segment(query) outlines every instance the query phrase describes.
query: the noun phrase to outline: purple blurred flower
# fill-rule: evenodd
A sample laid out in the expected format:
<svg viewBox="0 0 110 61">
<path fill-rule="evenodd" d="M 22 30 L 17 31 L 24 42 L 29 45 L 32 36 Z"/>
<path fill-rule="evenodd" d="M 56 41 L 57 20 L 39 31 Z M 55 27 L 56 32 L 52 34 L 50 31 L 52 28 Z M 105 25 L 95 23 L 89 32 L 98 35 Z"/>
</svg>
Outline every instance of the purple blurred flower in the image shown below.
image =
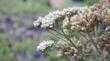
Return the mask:
<svg viewBox="0 0 110 61">
<path fill-rule="evenodd" d="M 18 54 L 20 57 L 25 58 L 26 56 L 26 52 L 24 51 L 19 51 Z"/>
<path fill-rule="evenodd" d="M 33 56 L 36 58 L 42 59 L 46 58 L 46 54 L 45 54 L 41 52 L 34 54 Z"/>
<path fill-rule="evenodd" d="M 84 0 L 71 0 L 74 2 L 84 2 Z"/>
<path fill-rule="evenodd" d="M 14 23 L 10 17 L 8 17 L 4 19 L 6 24 L 14 24 Z"/>
</svg>

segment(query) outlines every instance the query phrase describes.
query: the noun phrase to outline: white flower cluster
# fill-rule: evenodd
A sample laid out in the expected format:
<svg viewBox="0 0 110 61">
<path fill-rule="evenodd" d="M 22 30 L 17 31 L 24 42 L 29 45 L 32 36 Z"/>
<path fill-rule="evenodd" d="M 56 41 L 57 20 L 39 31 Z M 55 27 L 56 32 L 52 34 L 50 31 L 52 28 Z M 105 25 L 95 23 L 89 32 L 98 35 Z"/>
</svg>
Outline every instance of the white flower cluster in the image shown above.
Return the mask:
<svg viewBox="0 0 110 61">
<path fill-rule="evenodd" d="M 51 12 L 47 15 L 43 17 L 40 17 L 33 23 L 35 27 L 38 26 L 40 26 L 42 28 L 46 28 L 47 27 L 52 28 L 53 27 L 53 23 L 54 23 L 56 19 L 60 18 L 60 17 L 68 15 L 73 14 L 79 11 L 82 11 L 88 7 L 74 7 L 72 8 L 63 9 L 62 11 L 58 10 Z"/>
<path fill-rule="evenodd" d="M 57 42 L 56 47 L 60 48 L 64 47 L 68 47 L 69 45 L 69 41 L 68 41 L 64 38 L 61 39 Z"/>
<path fill-rule="evenodd" d="M 52 46 L 54 43 L 55 42 L 51 40 L 49 41 L 44 41 L 40 43 L 37 47 L 37 51 L 45 51 L 46 48 L 47 50 L 47 48 Z"/>
</svg>

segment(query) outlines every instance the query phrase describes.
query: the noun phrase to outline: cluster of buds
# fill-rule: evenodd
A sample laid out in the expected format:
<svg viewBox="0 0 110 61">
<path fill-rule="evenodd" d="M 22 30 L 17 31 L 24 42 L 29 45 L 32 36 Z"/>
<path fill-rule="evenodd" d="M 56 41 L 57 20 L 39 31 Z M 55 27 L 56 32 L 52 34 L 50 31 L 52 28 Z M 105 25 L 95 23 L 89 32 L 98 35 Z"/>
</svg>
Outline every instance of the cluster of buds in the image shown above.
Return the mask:
<svg viewBox="0 0 110 61">
<path fill-rule="evenodd" d="M 88 9 L 86 9 L 82 12 L 76 14 L 70 17 L 66 17 L 63 23 L 63 26 L 64 30 L 68 31 L 69 29 L 70 31 L 73 30 L 78 29 L 84 31 L 85 30 L 89 30 L 93 28 L 98 22 L 102 23 L 108 26 L 109 24 L 110 26 L 110 6 L 103 5 L 99 4 L 95 4 L 92 6 L 88 7 Z"/>
<path fill-rule="evenodd" d="M 35 27 L 40 26 L 42 28 L 52 28 L 53 26 L 53 25 L 58 18 L 60 18 L 64 17 L 68 15 L 72 15 L 78 12 L 79 11 L 83 11 L 86 7 L 81 8 L 83 7 L 74 7 L 72 8 L 63 9 L 61 12 L 61 10 L 57 10 L 49 13 L 49 14 L 43 17 L 40 17 L 33 23 Z"/>
<path fill-rule="evenodd" d="M 79 60 L 83 60 L 83 58 L 76 48 L 72 47 L 70 42 L 64 38 L 62 39 L 61 39 L 57 42 L 56 47 L 58 48 L 57 55 L 59 57 L 67 56 L 74 57 L 74 59 Z M 76 46 L 79 47 L 83 46 L 82 45 L 82 44 L 79 40 L 77 43 L 76 41 Z"/>
<path fill-rule="evenodd" d="M 74 57 L 75 60 L 84 60 L 80 53 L 78 53 L 77 49 L 73 47 L 62 47 L 64 48 L 60 48 L 57 52 L 57 56 L 60 57 L 67 56 Z"/>
<path fill-rule="evenodd" d="M 77 49 L 76 49 L 73 47 L 62 47 L 64 48 L 60 48 L 57 55 L 59 57 L 61 57 L 65 55 L 75 56 L 76 54 L 77 53 L 78 53 Z"/>
<path fill-rule="evenodd" d="M 58 48 L 69 47 L 70 42 L 66 39 L 64 38 L 60 39 L 59 40 L 56 44 L 57 49 Z"/>
</svg>

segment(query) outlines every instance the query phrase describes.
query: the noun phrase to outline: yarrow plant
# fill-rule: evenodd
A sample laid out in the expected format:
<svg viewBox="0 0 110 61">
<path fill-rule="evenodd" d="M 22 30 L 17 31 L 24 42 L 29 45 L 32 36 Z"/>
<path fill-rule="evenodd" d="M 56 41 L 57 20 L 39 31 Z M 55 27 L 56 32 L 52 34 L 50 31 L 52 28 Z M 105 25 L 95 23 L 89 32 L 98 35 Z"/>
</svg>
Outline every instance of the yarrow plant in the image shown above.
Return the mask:
<svg viewBox="0 0 110 61">
<path fill-rule="evenodd" d="M 58 54 L 56 55 L 59 57 L 68 56 L 73 58 L 77 61 L 110 61 L 110 3 L 105 4 L 101 3 L 98 3 L 88 7 L 74 7 L 61 10 L 59 10 L 52 12 L 47 15 L 43 17 L 39 17 L 34 23 L 35 28 L 36 27 L 40 27 L 45 29 L 59 39 L 58 41 L 46 41 L 42 42 L 37 46 L 37 50 L 40 51 L 44 52 L 48 47 L 52 47 L 56 48 Z M 59 25 L 57 28 L 56 25 Z M 54 33 L 52 32 L 50 31 L 54 31 Z M 54 34 L 57 33 L 58 35 Z M 60 29 L 58 28 L 59 26 L 60 28 Z M 60 22 L 62 23 L 57 23 Z"/>
</svg>

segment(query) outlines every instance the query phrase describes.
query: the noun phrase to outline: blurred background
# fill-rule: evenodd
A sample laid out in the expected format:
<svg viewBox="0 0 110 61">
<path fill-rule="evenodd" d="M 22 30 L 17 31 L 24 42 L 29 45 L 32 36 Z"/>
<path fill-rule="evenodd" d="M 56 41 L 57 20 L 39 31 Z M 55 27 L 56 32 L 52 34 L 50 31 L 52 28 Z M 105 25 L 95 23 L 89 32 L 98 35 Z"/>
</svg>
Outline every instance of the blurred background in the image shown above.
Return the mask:
<svg viewBox="0 0 110 61">
<path fill-rule="evenodd" d="M 50 60 L 46 55 L 42 53 L 38 53 L 36 50 L 36 47 L 40 40 L 44 40 L 49 39 L 49 36 L 47 38 L 47 35 L 49 35 L 52 36 L 50 34 L 42 29 L 35 29 L 33 26 L 33 21 L 35 21 L 36 20 L 38 16 L 43 16 L 47 14 L 48 14 L 49 11 L 52 11 L 57 9 L 61 9 L 69 7 L 81 6 L 92 5 L 94 3 L 98 2 L 98 0 L 0 0 L 0 61 L 50 61 Z M 63 58 L 58 61 L 69 61 L 64 58 Z M 51 53 L 53 54 L 53 58 L 55 53 Z"/>
</svg>

